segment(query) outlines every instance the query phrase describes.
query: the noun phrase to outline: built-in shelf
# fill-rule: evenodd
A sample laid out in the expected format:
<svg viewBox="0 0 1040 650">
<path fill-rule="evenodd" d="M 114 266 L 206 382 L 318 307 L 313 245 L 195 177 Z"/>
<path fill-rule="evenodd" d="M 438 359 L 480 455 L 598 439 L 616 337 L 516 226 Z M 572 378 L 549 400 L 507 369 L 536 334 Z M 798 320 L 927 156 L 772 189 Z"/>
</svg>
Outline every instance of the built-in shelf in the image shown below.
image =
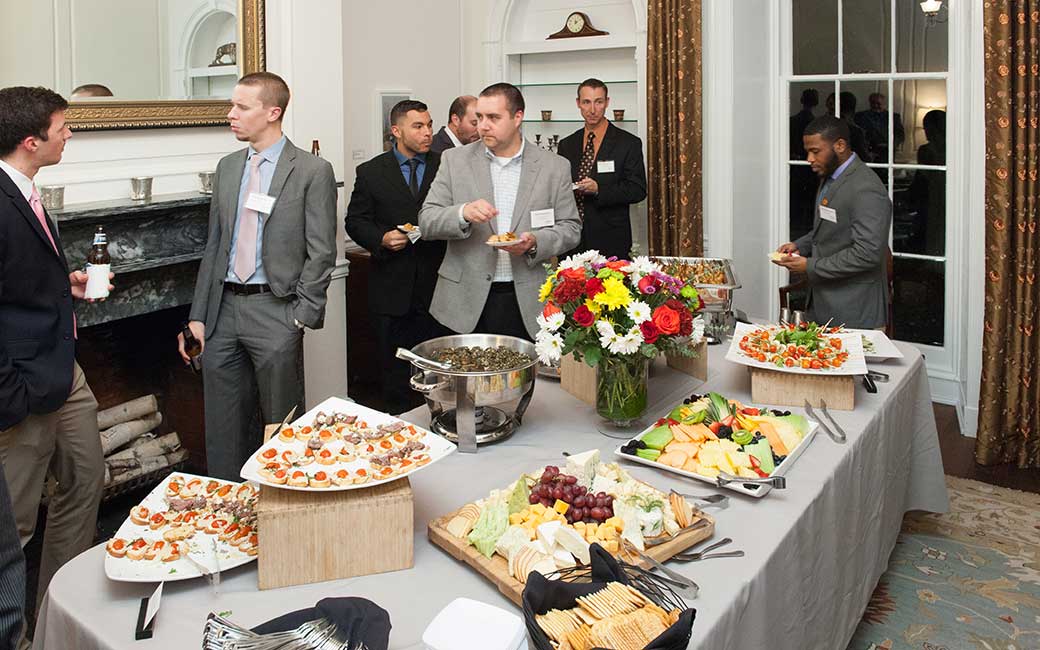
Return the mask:
<svg viewBox="0 0 1040 650">
<path fill-rule="evenodd" d="M 225 66 L 220 66 L 196 68 L 190 68 L 189 75 L 194 78 L 236 76 L 238 76 L 238 69 L 237 65 L 227 65 Z"/>
<path fill-rule="evenodd" d="M 572 87 L 576 87 L 583 82 L 579 81 L 573 82 L 563 82 L 541 83 L 522 83 L 516 84 L 517 87 L 522 88 L 547 87 L 555 87 L 559 86 Z M 633 80 L 624 80 L 620 81 L 608 81 L 602 82 L 609 87 L 612 85 L 635 84 L 639 82 Z"/>
<path fill-rule="evenodd" d="M 633 37 L 617 37 L 609 36 L 598 36 L 535 41 L 508 42 L 503 44 L 503 53 L 507 55 L 549 53 L 610 49 L 635 48 L 637 43 Z"/>
</svg>

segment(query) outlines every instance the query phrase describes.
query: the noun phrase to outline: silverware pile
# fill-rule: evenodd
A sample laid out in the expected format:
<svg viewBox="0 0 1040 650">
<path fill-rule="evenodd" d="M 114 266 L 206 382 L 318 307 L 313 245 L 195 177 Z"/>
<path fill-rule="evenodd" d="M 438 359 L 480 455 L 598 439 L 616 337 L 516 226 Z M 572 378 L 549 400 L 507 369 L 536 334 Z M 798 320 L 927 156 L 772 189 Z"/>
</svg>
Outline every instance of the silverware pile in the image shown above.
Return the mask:
<svg viewBox="0 0 1040 650">
<path fill-rule="evenodd" d="M 211 613 L 208 618 L 204 630 L 203 650 L 351 650 L 348 640 L 339 639 L 338 629 L 333 622 L 323 618 L 308 622 L 293 630 L 260 635 L 242 627 L 218 615 Z"/>
</svg>

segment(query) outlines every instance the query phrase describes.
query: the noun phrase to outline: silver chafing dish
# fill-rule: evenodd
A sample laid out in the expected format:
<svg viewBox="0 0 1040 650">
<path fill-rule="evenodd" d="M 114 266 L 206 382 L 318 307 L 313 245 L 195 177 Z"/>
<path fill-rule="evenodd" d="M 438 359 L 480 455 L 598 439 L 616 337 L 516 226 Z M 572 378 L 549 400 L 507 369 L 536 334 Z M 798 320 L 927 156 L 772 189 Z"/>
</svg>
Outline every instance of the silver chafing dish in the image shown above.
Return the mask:
<svg viewBox="0 0 1040 650">
<path fill-rule="evenodd" d="M 516 337 L 482 334 L 465 334 L 441 337 L 421 343 L 410 350 L 398 349 L 397 356 L 412 363 L 417 372 L 410 380 L 411 387 L 424 395 L 431 414 L 431 427 L 433 431 L 457 443 L 461 452 L 477 452 L 477 445 L 501 440 L 512 434 L 520 424 L 533 394 L 539 364 L 533 343 Z M 531 357 L 530 363 L 503 371 L 461 372 L 433 360 L 438 349 L 464 347 L 506 347 Z"/>
<path fill-rule="evenodd" d="M 699 265 L 719 266 L 724 276 L 723 282 L 700 280 L 695 277 L 693 283 L 704 302 L 705 321 L 705 337 L 709 344 L 720 343 L 726 335 L 731 334 L 735 327 L 735 320 L 732 309 L 733 291 L 741 287 L 733 269 L 731 260 L 723 258 L 683 257 L 660 256 L 650 258 L 661 265 L 669 273 L 669 268 L 681 265 L 692 267 Z"/>
</svg>

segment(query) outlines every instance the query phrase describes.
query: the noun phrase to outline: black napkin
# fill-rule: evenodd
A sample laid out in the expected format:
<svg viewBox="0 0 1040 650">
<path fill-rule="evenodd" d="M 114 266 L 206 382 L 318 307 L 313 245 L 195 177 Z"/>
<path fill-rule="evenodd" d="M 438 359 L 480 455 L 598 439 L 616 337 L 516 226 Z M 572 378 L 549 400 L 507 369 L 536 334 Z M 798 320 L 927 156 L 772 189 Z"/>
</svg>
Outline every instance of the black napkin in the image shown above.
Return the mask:
<svg viewBox="0 0 1040 650">
<path fill-rule="evenodd" d="M 599 545 L 594 543 L 590 546 L 591 564 L 593 582 L 579 583 L 547 579 L 538 572 L 532 572 L 528 578 L 522 597 L 525 613 L 542 614 L 551 609 L 568 609 L 576 606 L 576 598 L 604 589 L 606 583 L 613 581 L 629 584 L 628 577 L 615 558 Z M 645 650 L 684 650 L 688 645 L 696 613 L 695 609 L 690 608 L 682 612 L 678 621 L 647 645 Z M 531 623 L 537 624 L 531 620 L 528 625 L 529 632 L 533 630 Z M 537 647 L 549 645 L 536 642 Z M 536 638 L 532 631 L 532 641 Z"/>
<path fill-rule="evenodd" d="M 369 600 L 355 597 L 324 598 L 313 607 L 299 610 L 285 614 L 251 629 L 258 634 L 266 634 L 294 630 L 305 623 L 321 618 L 325 618 L 333 622 L 349 643 L 350 648 L 360 645 L 370 650 L 387 650 L 391 625 L 389 613 Z"/>
</svg>

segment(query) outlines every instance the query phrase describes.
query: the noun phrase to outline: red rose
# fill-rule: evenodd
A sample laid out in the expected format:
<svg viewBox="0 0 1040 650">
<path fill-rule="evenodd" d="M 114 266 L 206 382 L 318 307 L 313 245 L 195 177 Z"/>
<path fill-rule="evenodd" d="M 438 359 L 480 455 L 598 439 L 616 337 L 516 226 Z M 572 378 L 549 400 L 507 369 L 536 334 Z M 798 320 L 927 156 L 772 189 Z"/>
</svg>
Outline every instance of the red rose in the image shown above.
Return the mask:
<svg viewBox="0 0 1040 650">
<path fill-rule="evenodd" d="M 680 316 L 676 311 L 665 305 L 662 305 L 654 310 L 652 314 L 652 321 L 661 334 L 670 335 L 675 334 L 679 331 L 680 325 Z"/>
<path fill-rule="evenodd" d="M 608 268 L 619 271 L 630 264 L 630 262 L 626 260 L 617 260 L 613 261 L 609 261 L 604 265 Z"/>
<path fill-rule="evenodd" d="M 580 305 L 575 311 L 573 315 L 574 320 L 580 327 L 589 327 L 595 322 L 595 315 L 590 311 L 586 305 Z"/>
<path fill-rule="evenodd" d="M 679 332 L 680 336 L 689 336 L 693 330 L 693 314 L 683 303 L 675 299 L 670 299 L 664 304 L 678 313 L 680 321 Z"/>
<path fill-rule="evenodd" d="M 643 294 L 652 294 L 656 292 L 660 285 L 659 281 L 655 278 L 651 276 L 644 276 L 638 283 L 638 289 Z"/>
<path fill-rule="evenodd" d="M 583 281 L 586 279 L 586 272 L 584 268 L 578 267 L 580 268 L 563 269 L 560 271 L 559 276 L 565 279 Z"/>
<path fill-rule="evenodd" d="M 598 278 L 589 278 L 585 284 L 585 292 L 588 297 L 592 298 L 599 293 L 605 290 L 604 285 L 602 280 Z"/>
<path fill-rule="evenodd" d="M 563 305 L 581 297 L 584 291 L 584 284 L 582 281 L 567 279 L 554 290 L 553 295 L 554 302 L 559 305 Z"/>
<path fill-rule="evenodd" d="M 639 325 L 644 341 L 649 344 L 655 343 L 660 333 L 658 327 L 651 321 L 645 321 Z"/>
</svg>

